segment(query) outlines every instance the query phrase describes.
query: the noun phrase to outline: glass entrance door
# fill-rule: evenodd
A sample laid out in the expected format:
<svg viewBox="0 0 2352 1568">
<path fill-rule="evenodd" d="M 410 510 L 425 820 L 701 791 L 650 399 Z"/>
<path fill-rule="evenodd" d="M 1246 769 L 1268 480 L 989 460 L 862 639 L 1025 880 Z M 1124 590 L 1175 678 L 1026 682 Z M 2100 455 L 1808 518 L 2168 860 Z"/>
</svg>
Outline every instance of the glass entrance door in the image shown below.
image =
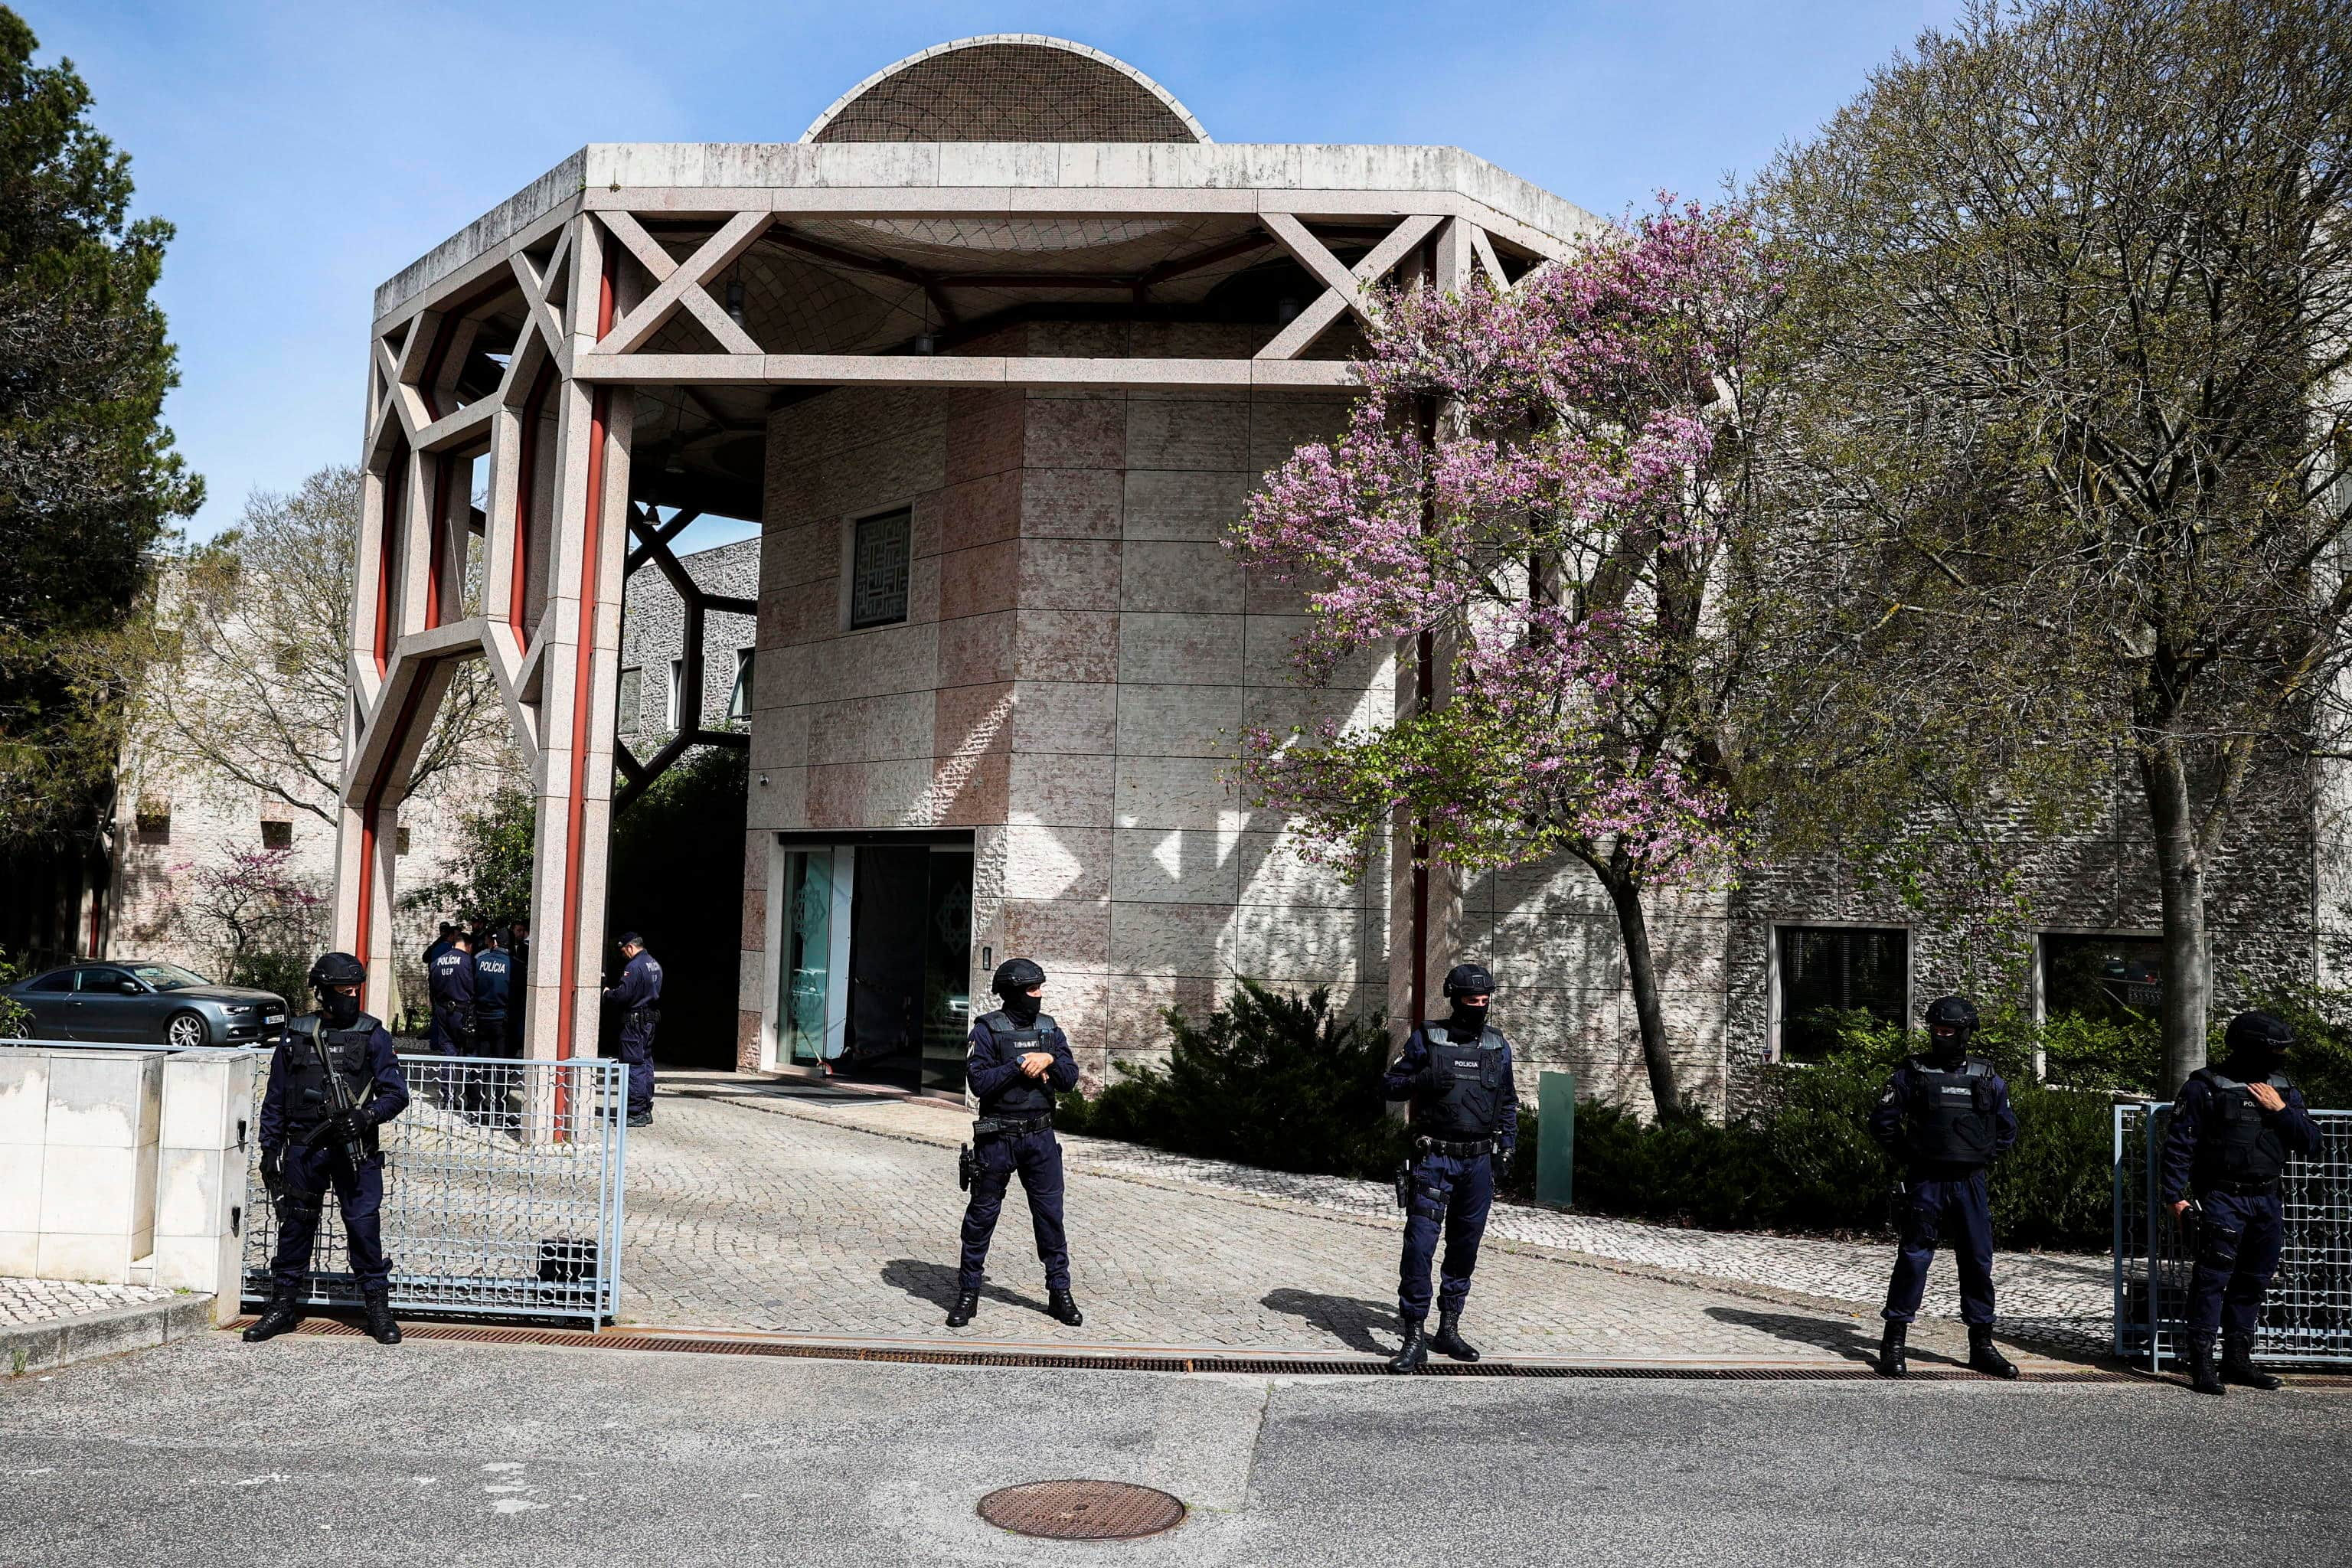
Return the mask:
<svg viewBox="0 0 2352 1568">
<path fill-rule="evenodd" d="M 969 841 L 937 842 L 925 836 L 875 836 L 854 843 L 790 845 L 781 857 L 784 895 L 777 1037 L 782 1063 L 849 1079 L 907 1089 L 961 1093 L 970 1019 L 970 959 L 972 851 Z"/>
</svg>

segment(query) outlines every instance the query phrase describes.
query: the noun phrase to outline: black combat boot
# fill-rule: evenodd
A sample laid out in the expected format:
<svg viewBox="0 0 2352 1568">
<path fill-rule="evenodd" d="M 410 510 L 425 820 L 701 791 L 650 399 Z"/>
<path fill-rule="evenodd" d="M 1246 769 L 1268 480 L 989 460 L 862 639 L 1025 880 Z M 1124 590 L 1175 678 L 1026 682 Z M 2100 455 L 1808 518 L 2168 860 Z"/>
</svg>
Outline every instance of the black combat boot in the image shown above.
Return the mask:
<svg viewBox="0 0 2352 1568">
<path fill-rule="evenodd" d="M 1047 1314 L 1066 1326 L 1076 1327 L 1083 1325 L 1084 1318 L 1069 1289 L 1048 1290 Z"/>
<path fill-rule="evenodd" d="M 959 1291 L 945 1321 L 947 1327 L 961 1328 L 970 1324 L 976 1314 L 980 1293 L 972 1290 Z"/>
<path fill-rule="evenodd" d="M 1408 1319 L 1403 1321 L 1403 1342 L 1399 1353 L 1387 1363 L 1391 1373 L 1403 1374 L 1416 1373 L 1426 1363 L 1429 1352 L 1429 1341 L 1424 1331 L 1424 1321 L 1420 1319 Z"/>
<path fill-rule="evenodd" d="M 386 1295 L 380 1292 L 366 1295 L 362 1300 L 367 1332 L 380 1344 L 392 1345 L 402 1342 L 403 1334 L 389 1308 Z"/>
<path fill-rule="evenodd" d="M 302 1321 L 303 1314 L 295 1299 L 289 1296 L 273 1296 L 256 1322 L 242 1331 L 241 1338 L 245 1342 L 261 1342 L 293 1330 Z"/>
<path fill-rule="evenodd" d="M 1441 1310 L 1439 1331 L 1429 1341 L 1430 1349 L 1460 1362 L 1475 1363 L 1480 1358 L 1480 1352 L 1459 1336 L 1460 1310 Z"/>
<path fill-rule="evenodd" d="M 1907 1322 L 1887 1321 L 1884 1326 L 1876 1369 L 1882 1376 L 1898 1378 L 1907 1375 L 1907 1360 L 1906 1353 Z"/>
<path fill-rule="evenodd" d="M 2002 1379 L 2015 1379 L 2020 1375 L 2018 1368 L 1992 1343 L 1992 1327 L 1971 1325 L 1969 1330 L 1969 1348 L 1968 1363 L 1970 1368 L 1983 1374 Z"/>
<path fill-rule="evenodd" d="M 2222 1340 L 2222 1353 L 2219 1368 L 2220 1377 L 2226 1383 L 2234 1383 L 2261 1391 L 2276 1391 L 2284 1386 L 2282 1380 L 2257 1368 L 2252 1361 L 2252 1336 L 2249 1333 L 2225 1331 Z"/>
<path fill-rule="evenodd" d="M 2192 1334 L 2187 1346 L 2187 1356 L 2191 1387 L 2195 1392 L 2217 1396 L 2226 1394 L 2226 1386 L 2215 1363 L 2214 1347 L 2210 1340 L 2200 1334 Z"/>
</svg>

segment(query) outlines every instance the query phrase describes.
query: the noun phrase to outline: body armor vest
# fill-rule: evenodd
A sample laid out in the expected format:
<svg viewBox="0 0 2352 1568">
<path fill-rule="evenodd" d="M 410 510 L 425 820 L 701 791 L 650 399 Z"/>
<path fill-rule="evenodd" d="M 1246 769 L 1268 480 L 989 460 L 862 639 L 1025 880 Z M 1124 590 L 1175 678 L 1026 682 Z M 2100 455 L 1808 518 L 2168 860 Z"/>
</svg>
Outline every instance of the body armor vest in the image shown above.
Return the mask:
<svg viewBox="0 0 2352 1568">
<path fill-rule="evenodd" d="M 1414 1104 L 1412 1128 L 1417 1134 L 1446 1142 L 1469 1142 L 1495 1137 L 1504 1099 L 1503 1036 L 1491 1026 L 1484 1027 L 1475 1041 L 1457 1042 L 1449 1037 L 1445 1022 L 1433 1021 L 1423 1024 L 1423 1034 L 1433 1084 Z"/>
<path fill-rule="evenodd" d="M 2263 1114 L 2247 1085 L 2209 1068 L 2198 1073 L 2212 1089 L 2213 1111 L 2194 1154 L 2193 1173 L 2197 1183 L 2266 1184 L 2277 1181 L 2284 1172 L 2286 1160 L 2285 1146 L 2275 1130 L 2265 1122 Z M 2284 1075 L 2273 1074 L 2263 1080 L 2284 1096 L 2291 1083 Z"/>
<path fill-rule="evenodd" d="M 289 1136 L 306 1142 L 321 1128 L 336 1106 L 310 1037 L 315 1030 L 324 1044 L 337 1076 L 341 1079 L 354 1106 L 364 1109 L 374 1096 L 374 1079 L 368 1058 L 370 1045 L 381 1021 L 362 1011 L 347 1029 L 330 1028 L 318 1014 L 298 1017 L 288 1025 L 285 1112 Z M 371 1153 L 375 1149 L 373 1128 L 366 1133 Z"/>
<path fill-rule="evenodd" d="M 1979 1058 L 1967 1058 L 1956 1068 L 1941 1069 L 1916 1057 L 1909 1064 L 1913 1078 L 1912 1099 L 1907 1116 L 1907 1152 L 1916 1161 L 1981 1166 L 1991 1161 L 1996 1134 L 1993 1076 L 1990 1063 Z"/>
<path fill-rule="evenodd" d="M 1009 1060 L 1034 1050 L 1051 1051 L 1043 1037 L 1058 1027 L 1052 1016 L 1040 1013 L 1031 1026 L 1018 1027 L 1005 1012 L 999 1010 L 984 1016 L 982 1021 L 988 1029 L 1002 1059 Z M 1051 1111 L 1054 1093 L 1042 1079 L 1019 1075 L 981 1105 L 984 1113 L 1001 1116 L 1029 1116 Z"/>
</svg>

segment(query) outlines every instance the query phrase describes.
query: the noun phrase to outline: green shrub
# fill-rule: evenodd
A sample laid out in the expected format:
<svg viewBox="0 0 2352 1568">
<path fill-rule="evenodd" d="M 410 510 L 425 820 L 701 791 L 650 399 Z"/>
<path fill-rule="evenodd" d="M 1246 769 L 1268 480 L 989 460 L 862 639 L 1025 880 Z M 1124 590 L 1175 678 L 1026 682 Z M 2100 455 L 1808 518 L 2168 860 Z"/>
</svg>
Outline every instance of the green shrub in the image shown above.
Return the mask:
<svg viewBox="0 0 2352 1568">
<path fill-rule="evenodd" d="M 272 992 L 289 1003 L 291 1012 L 298 1015 L 309 1009 L 310 991 L 308 976 L 312 959 L 296 951 L 275 947 L 255 949 L 234 957 L 221 981 L 227 985 L 251 987 Z"/>
<path fill-rule="evenodd" d="M 2315 1109 L 2352 1109 L 2352 993 L 2311 985 L 2275 992 L 2264 997 L 2260 1005 L 2282 1018 L 2294 1030 L 2297 1038 L 2285 1069 L 2301 1089 L 2308 1105 Z"/>
<path fill-rule="evenodd" d="M 1390 1047 L 1381 1018 L 1336 1015 L 1326 987 L 1292 998 L 1243 979 L 1225 1004 L 1197 1024 L 1178 1008 L 1163 1010 L 1174 1042 L 1166 1068 L 1121 1066 L 1121 1077 L 1091 1100 L 1076 1093 L 1061 1097 L 1055 1119 L 1067 1131 L 1277 1170 L 1384 1179 L 1405 1152 L 1405 1131 L 1387 1115 L 1381 1083 Z"/>
</svg>

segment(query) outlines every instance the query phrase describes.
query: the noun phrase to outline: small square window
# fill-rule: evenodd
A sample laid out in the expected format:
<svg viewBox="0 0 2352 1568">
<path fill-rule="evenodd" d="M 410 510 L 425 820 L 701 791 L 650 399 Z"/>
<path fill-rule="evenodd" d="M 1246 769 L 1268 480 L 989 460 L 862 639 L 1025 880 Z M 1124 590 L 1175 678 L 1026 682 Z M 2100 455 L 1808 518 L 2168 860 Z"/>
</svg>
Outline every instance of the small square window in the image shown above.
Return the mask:
<svg viewBox="0 0 2352 1568">
<path fill-rule="evenodd" d="M 273 850 L 291 848 L 291 823 L 287 821 L 265 821 L 261 825 L 261 836 L 263 847 Z"/>
<path fill-rule="evenodd" d="M 641 732 L 642 668 L 624 668 L 619 676 L 616 731 L 622 735 L 634 736 Z"/>
<path fill-rule="evenodd" d="M 137 808 L 135 819 L 136 840 L 142 844 L 168 845 L 171 840 L 172 812 L 168 802 L 142 801 Z"/>
<path fill-rule="evenodd" d="M 1818 1060 L 1835 1042 L 1833 1013 L 1863 1012 L 1885 1023 L 1902 1025 L 1907 1020 L 1908 932 L 1901 929 L 1780 927 L 1777 931 L 1779 975 L 1779 1056 L 1785 1060 Z"/>
<path fill-rule="evenodd" d="M 404 857 L 410 854 L 412 845 L 411 829 L 404 825 L 396 827 L 395 843 L 395 856 Z"/>
<path fill-rule="evenodd" d="M 737 650 L 735 676 L 727 708 L 727 718 L 733 721 L 741 721 L 748 718 L 751 701 L 754 654 L 751 648 Z"/>
<path fill-rule="evenodd" d="M 851 569 L 850 628 L 856 629 L 902 622 L 907 619 L 911 552 L 911 510 L 902 509 L 856 521 Z"/>
<path fill-rule="evenodd" d="M 2042 938 L 2044 1016 L 2053 1019 L 2066 1015 L 2118 1025 L 2140 1023 L 2154 1018 L 2161 1000 L 2166 973 L 2161 937 L 2047 933 Z"/>
</svg>

